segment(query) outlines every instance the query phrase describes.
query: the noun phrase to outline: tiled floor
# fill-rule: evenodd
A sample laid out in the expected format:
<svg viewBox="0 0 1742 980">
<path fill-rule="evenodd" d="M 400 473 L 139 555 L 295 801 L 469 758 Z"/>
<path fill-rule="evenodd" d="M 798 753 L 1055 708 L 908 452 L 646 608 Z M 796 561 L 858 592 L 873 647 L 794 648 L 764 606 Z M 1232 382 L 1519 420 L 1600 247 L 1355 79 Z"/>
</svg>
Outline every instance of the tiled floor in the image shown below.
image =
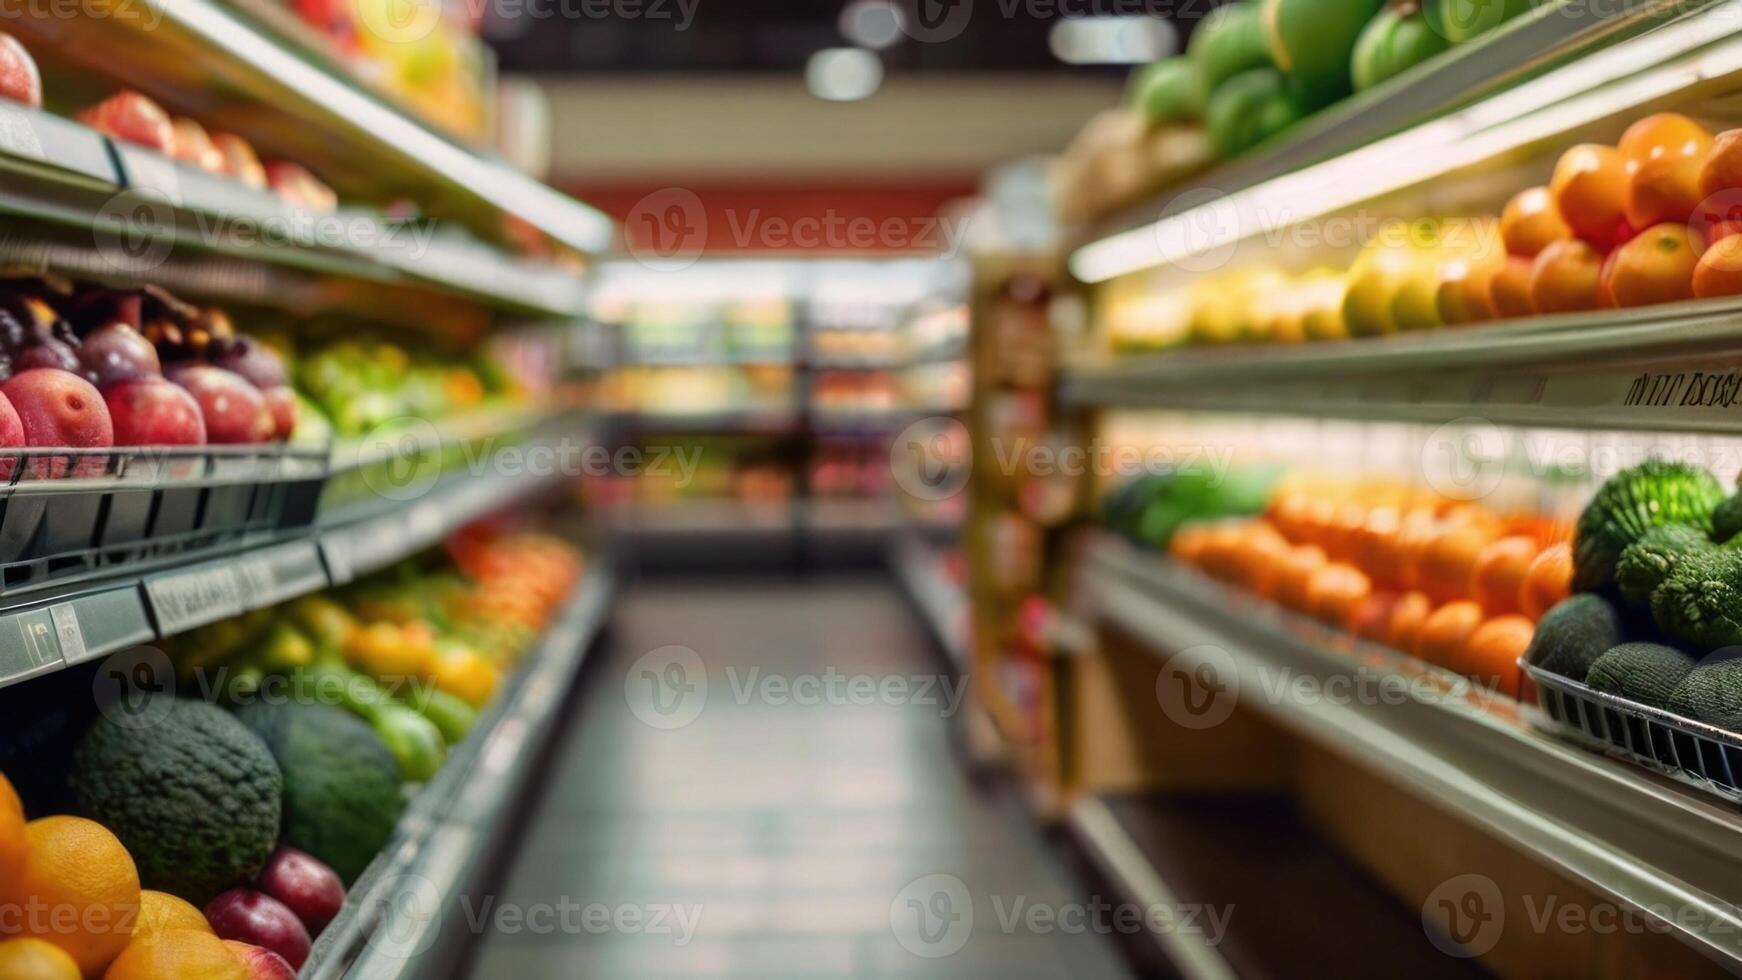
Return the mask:
<svg viewBox="0 0 1742 980">
<path fill-rule="evenodd" d="M 480 978 L 735 976 L 1121 977 L 1127 975 L 1112 940 L 1088 931 L 1066 932 L 1047 917 L 1086 901 L 1025 817 L 1008 802 L 985 798 L 969 785 L 949 738 L 950 702 L 916 622 L 887 583 L 869 580 L 716 584 L 641 582 L 618 603 L 615 647 L 594 670 L 549 776 L 551 783 L 497 901 L 497 925 L 482 932 L 473 975 Z"/>
</svg>

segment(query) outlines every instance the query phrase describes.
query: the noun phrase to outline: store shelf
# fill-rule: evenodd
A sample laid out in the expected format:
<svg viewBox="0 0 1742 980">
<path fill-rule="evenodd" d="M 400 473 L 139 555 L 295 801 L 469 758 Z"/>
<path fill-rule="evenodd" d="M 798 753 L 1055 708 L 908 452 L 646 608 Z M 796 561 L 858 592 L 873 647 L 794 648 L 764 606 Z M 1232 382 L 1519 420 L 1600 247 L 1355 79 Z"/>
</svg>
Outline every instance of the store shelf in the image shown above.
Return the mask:
<svg viewBox="0 0 1742 980">
<path fill-rule="evenodd" d="M 1431 980 L 1489 976 L 1475 961 L 1455 959 L 1437 950 L 1421 927 L 1421 916 L 1360 872 L 1332 843 L 1314 832 L 1287 799 L 1272 797 L 1194 797 L 1159 795 L 1084 797 L 1070 809 L 1066 825 L 1095 867 L 1129 903 L 1139 908 L 1179 910 L 1178 927 L 1148 933 L 1179 975 L 1194 980 L 1295 977 L 1301 963 L 1312 963 L 1315 973 L 1330 976 L 1403 976 Z M 1302 916 L 1299 897 L 1312 896 L 1317 913 Z"/>
<path fill-rule="evenodd" d="M 1681 5 L 1658 1 L 1630 7 L 1599 7 L 1565 0 L 1539 6 L 1497 31 L 1315 117 L 1263 155 L 1210 172 L 1198 181 L 1170 187 L 1164 201 L 1119 216 L 1085 234 L 1071 256 L 1070 271 L 1082 281 L 1097 282 L 1193 257 L 1209 262 L 1220 250 L 1403 191 L 1434 186 L 1433 204 L 1442 210 L 1456 205 L 1442 179 L 1470 167 L 1507 160 L 1569 132 L 1693 92 L 1728 88 L 1742 66 L 1742 43 L 1732 36 L 1736 0 Z M 1429 103 L 1448 108 L 1474 98 L 1474 102 L 1430 120 Z"/>
<path fill-rule="evenodd" d="M 792 431 L 797 421 L 795 414 L 785 410 L 745 411 L 726 410 L 714 412 L 681 413 L 637 412 L 615 412 L 608 418 L 615 427 L 647 433 L 678 435 L 718 435 L 734 434 L 757 435 L 782 435 Z"/>
<path fill-rule="evenodd" d="M 553 731 L 561 705 L 582 666 L 588 650 L 605 625 L 617 582 L 611 568 L 595 560 L 551 627 L 466 740 L 453 750 L 435 779 L 413 798 L 390 844 L 352 888 L 339 918 L 323 933 L 299 975 L 306 980 L 354 977 L 373 980 L 434 975 L 454 961 L 454 944 L 473 935 L 464 925 L 461 899 L 500 871 L 491 855 L 513 829 L 512 811 L 528 792 L 536 759 Z"/>
<path fill-rule="evenodd" d="M 461 219 L 497 234 L 509 215 L 584 253 L 607 250 L 615 235 L 611 221 L 600 212 L 545 186 L 502 161 L 483 156 L 441 136 L 352 80 L 323 66 L 217 0 L 147 0 L 123 13 L 95 10 L 68 17 L 14 18 L 9 22 L 42 64 L 53 92 L 57 78 L 109 77 L 154 95 L 171 108 L 248 137 L 265 155 L 298 160 L 339 188 L 343 196 L 382 201 L 409 197 L 437 217 Z"/>
<path fill-rule="evenodd" d="M 438 481 L 414 500 L 378 516 L 275 536 L 251 535 L 238 544 L 190 552 L 142 574 L 135 565 L 120 565 L 124 573 L 23 591 L 0 602 L 0 639 L 17 630 L 19 643 L 0 641 L 0 688 L 135 646 L 339 584 L 409 556 L 436 543 L 461 526 L 548 488 L 560 475 L 532 476 L 514 467 L 488 464 L 488 474 L 480 476 L 462 470 Z"/>
<path fill-rule="evenodd" d="M 1442 423 L 1457 420 L 1553 427 L 1715 432 L 1742 432 L 1742 397 L 1726 385 L 1742 379 L 1742 302 L 1728 298 L 1620 311 L 1527 319 L 1511 323 L 1333 343 L 1291 346 L 1198 348 L 1150 355 L 1080 361 L 1063 372 L 1062 398 L 1077 406 L 1170 408 Z"/>
<path fill-rule="evenodd" d="M 1742 961 L 1742 812 L 1651 773 L 1555 740 L 1531 727 L 1527 718 L 1535 710 L 1502 697 L 1484 698 L 1459 679 L 1397 652 L 1369 645 L 1211 581 L 1110 535 L 1100 534 L 1085 542 L 1080 585 L 1089 613 L 1148 644 L 1177 669 L 1213 672 L 1237 704 L 1367 767 L 1478 826 L 1531 857 L 1645 914 L 1691 946 L 1732 969 Z M 1323 690 L 1384 692 L 1385 696 L 1295 697 L 1301 677 L 1336 682 Z"/>
<path fill-rule="evenodd" d="M 605 525 L 615 533 L 658 536 L 702 536 L 786 534 L 794 531 L 792 505 L 789 501 L 758 502 L 729 499 L 701 499 L 651 504 L 633 504 L 610 508 L 605 519 Z"/>
<path fill-rule="evenodd" d="M 962 588 L 944 572 L 942 555 L 915 533 L 900 535 L 888 548 L 888 561 L 898 581 L 932 634 L 937 644 L 957 673 L 965 675 L 969 672 L 967 637 L 969 628 L 969 612 L 966 595 Z"/>
</svg>

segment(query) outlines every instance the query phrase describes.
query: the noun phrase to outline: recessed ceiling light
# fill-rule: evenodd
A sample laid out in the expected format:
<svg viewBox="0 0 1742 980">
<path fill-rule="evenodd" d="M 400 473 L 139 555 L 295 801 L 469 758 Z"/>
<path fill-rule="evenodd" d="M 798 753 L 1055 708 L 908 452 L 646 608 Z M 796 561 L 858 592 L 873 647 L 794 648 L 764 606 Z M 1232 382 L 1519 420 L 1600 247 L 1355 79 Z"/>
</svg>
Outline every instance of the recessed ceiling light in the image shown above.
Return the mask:
<svg viewBox="0 0 1742 980">
<path fill-rule="evenodd" d="M 859 46 L 874 50 L 884 50 L 901 39 L 903 28 L 903 13 L 891 0 L 853 0 L 842 10 L 839 20 L 839 29 L 848 40 Z"/>
<path fill-rule="evenodd" d="M 883 67 L 877 56 L 872 52 L 859 48 L 831 48 L 816 52 L 809 60 L 805 73 L 806 83 L 811 93 L 819 98 L 831 101 L 855 101 L 867 98 L 877 91 L 883 79 Z"/>
</svg>

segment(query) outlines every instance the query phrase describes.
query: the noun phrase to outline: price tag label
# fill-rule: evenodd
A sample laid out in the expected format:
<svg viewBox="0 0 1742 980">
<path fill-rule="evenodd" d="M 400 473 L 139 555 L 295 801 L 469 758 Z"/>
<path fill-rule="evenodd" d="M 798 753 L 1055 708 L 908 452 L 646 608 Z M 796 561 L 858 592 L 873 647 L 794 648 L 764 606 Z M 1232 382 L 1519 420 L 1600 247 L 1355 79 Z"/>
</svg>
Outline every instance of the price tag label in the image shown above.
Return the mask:
<svg viewBox="0 0 1742 980">
<path fill-rule="evenodd" d="M 274 604 L 277 600 L 277 580 L 275 568 L 270 557 L 254 557 L 243 560 L 234 567 L 239 592 L 246 607 L 251 608 Z"/>
<path fill-rule="evenodd" d="M 24 112 L 12 106 L 0 104 L 0 150 L 13 155 L 38 160 L 46 159 L 41 139 L 30 119 Z"/>
<path fill-rule="evenodd" d="M 328 535 L 321 541 L 321 550 L 331 579 L 335 585 L 342 585 L 354 580 L 355 574 L 349 541 L 336 535 Z"/>
<path fill-rule="evenodd" d="M 134 185 L 139 188 L 152 190 L 161 194 L 169 201 L 178 206 L 183 203 L 180 175 L 174 162 L 167 158 L 145 151 L 132 151 L 125 154 L 127 169 Z"/>
<path fill-rule="evenodd" d="M 48 611 L 54 628 L 63 660 L 69 664 L 75 664 L 87 659 L 87 649 L 76 608 L 72 603 L 61 603 L 50 607 Z"/>
<path fill-rule="evenodd" d="M 145 588 L 161 635 L 171 635 L 241 613 L 245 609 L 240 582 L 230 566 L 190 570 L 148 579 Z"/>
</svg>

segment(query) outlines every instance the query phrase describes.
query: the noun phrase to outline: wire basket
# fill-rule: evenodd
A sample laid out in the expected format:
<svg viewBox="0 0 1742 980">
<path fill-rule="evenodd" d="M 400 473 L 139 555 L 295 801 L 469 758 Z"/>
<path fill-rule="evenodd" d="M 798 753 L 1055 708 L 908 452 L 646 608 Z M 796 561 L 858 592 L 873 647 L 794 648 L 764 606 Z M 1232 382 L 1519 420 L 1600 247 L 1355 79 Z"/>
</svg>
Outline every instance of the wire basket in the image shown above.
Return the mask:
<svg viewBox="0 0 1742 980">
<path fill-rule="evenodd" d="M 1603 692 L 1520 660 L 1519 665 L 1535 683 L 1538 704 L 1549 723 L 1543 726 L 1611 756 L 1621 757 L 1736 803 L 1742 803 L 1742 735 Z"/>
</svg>

